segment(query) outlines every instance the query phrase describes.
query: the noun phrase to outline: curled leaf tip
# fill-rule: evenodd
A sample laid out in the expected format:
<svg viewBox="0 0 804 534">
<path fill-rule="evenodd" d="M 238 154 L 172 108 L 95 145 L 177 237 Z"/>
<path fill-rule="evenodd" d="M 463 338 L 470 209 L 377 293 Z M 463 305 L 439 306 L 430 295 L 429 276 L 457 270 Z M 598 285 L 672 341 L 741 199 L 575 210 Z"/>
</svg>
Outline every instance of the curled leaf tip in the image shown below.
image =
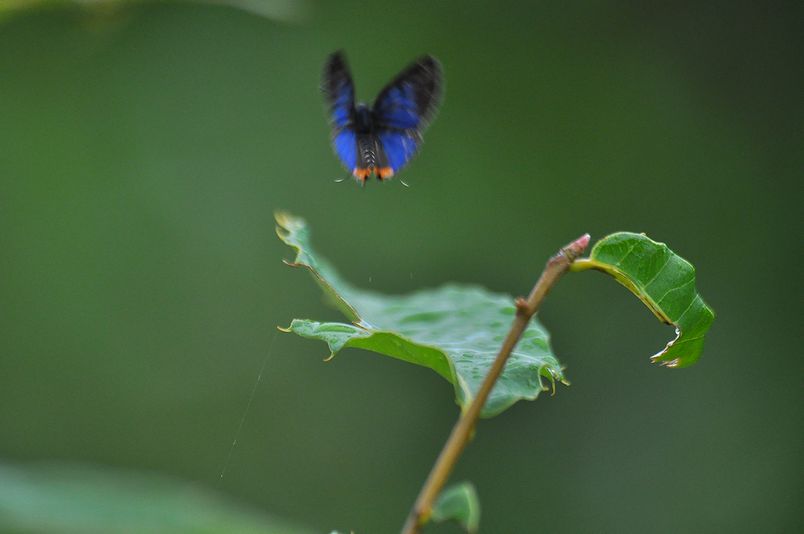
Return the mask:
<svg viewBox="0 0 804 534">
<path fill-rule="evenodd" d="M 278 210 L 274 212 L 274 217 L 278 225 L 289 230 L 300 225 L 304 226 L 304 220 L 289 213 L 289 212 L 282 210 Z"/>
<path fill-rule="evenodd" d="M 595 269 L 607 273 L 637 296 L 654 314 L 660 321 L 675 327 L 676 337 L 668 343 L 663 350 L 651 357 L 651 361 L 670 368 L 681 368 L 695 363 L 702 353 L 705 333 L 709 330 L 715 314 L 706 304 L 696 290 L 696 275 L 694 267 L 686 260 L 674 253 L 666 244 L 654 241 L 642 234 L 620 232 L 608 236 L 595 244 L 588 259 L 579 260 L 573 264 L 572 271 Z"/>
<path fill-rule="evenodd" d="M 293 216 L 289 213 L 284 211 L 275 211 L 274 216 L 277 225 L 275 229 L 278 236 L 282 239 L 296 227 L 299 223 L 304 224 L 303 221 Z"/>
</svg>

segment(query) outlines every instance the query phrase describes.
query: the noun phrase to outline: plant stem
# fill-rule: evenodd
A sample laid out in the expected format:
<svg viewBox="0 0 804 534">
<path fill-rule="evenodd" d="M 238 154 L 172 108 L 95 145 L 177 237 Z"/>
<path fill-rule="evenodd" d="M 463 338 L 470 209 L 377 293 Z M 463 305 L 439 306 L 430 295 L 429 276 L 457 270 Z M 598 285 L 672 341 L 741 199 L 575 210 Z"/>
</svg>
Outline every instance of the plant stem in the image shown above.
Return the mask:
<svg viewBox="0 0 804 534">
<path fill-rule="evenodd" d="M 510 355 L 528 324 L 549 291 L 568 269 L 575 259 L 581 255 L 591 241 L 588 233 L 563 248 L 548 261 L 544 270 L 527 299 L 520 297 L 516 299 L 516 314 L 511 328 L 477 394 L 467 409 L 461 414 L 422 488 L 402 530 L 402 534 L 416 534 L 428 520 L 434 503 L 456 464 L 459 457 L 467 445 L 482 408 L 501 373 Z"/>
</svg>

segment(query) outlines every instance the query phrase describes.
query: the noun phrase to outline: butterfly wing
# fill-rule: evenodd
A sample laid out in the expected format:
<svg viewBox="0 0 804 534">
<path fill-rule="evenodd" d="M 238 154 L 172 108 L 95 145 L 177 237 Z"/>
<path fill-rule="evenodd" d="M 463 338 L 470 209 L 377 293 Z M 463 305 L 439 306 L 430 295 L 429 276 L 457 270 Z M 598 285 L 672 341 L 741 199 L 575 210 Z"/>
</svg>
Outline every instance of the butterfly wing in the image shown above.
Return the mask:
<svg viewBox="0 0 804 534">
<path fill-rule="evenodd" d="M 440 100 L 442 89 L 442 75 L 440 63 L 434 57 L 428 55 L 420 58 L 405 69 L 381 91 L 374 104 L 373 108 L 374 118 L 379 126 L 393 129 L 415 129 L 422 132 L 434 115 Z"/>
<path fill-rule="evenodd" d="M 440 63 L 431 56 L 423 56 L 405 69 L 381 91 L 372 108 L 373 120 L 384 157 L 393 174 L 402 168 L 416 153 L 421 142 L 421 135 L 434 116 L 441 98 L 442 88 L 442 73 Z"/>
<path fill-rule="evenodd" d="M 339 51 L 329 56 L 325 64 L 322 79 L 322 89 L 328 108 L 330 123 L 333 131 L 332 136 L 333 149 L 346 168 L 351 171 L 356 167 L 358 155 L 357 146 L 357 136 L 354 129 L 355 113 L 355 94 L 353 81 L 343 53 Z"/>
</svg>

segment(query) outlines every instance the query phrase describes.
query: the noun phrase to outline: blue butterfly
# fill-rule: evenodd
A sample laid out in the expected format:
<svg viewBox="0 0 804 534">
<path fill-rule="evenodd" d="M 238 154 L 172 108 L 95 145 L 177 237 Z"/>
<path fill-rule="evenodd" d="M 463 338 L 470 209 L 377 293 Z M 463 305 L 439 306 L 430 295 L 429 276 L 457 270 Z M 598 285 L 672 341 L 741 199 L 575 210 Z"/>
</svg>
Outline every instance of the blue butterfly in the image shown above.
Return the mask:
<svg viewBox="0 0 804 534">
<path fill-rule="evenodd" d="M 329 56 L 324 67 L 322 87 L 329 109 L 333 147 L 336 155 L 362 186 L 373 173 L 381 181 L 392 177 L 409 162 L 416 153 L 422 140 L 422 133 L 435 114 L 442 93 L 442 73 L 440 63 L 430 55 L 422 56 L 406 68 L 384 87 L 371 107 L 363 103 L 355 104 L 355 93 L 353 81 L 343 53 L 339 51 Z"/>
</svg>

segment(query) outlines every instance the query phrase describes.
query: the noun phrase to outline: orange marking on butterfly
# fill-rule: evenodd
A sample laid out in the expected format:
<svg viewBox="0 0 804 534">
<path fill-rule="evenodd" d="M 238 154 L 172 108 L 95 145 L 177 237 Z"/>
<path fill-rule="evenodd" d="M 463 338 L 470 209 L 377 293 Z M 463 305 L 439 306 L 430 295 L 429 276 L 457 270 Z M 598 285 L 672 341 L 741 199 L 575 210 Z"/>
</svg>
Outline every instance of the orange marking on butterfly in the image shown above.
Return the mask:
<svg viewBox="0 0 804 534">
<path fill-rule="evenodd" d="M 375 173 L 378 179 L 381 180 L 388 178 L 394 177 L 394 172 L 392 167 L 380 167 L 375 169 Z"/>
<path fill-rule="evenodd" d="M 353 169 L 352 174 L 357 178 L 360 183 L 365 183 L 371 174 L 373 169 L 369 168 L 359 168 L 357 167 Z"/>
</svg>

